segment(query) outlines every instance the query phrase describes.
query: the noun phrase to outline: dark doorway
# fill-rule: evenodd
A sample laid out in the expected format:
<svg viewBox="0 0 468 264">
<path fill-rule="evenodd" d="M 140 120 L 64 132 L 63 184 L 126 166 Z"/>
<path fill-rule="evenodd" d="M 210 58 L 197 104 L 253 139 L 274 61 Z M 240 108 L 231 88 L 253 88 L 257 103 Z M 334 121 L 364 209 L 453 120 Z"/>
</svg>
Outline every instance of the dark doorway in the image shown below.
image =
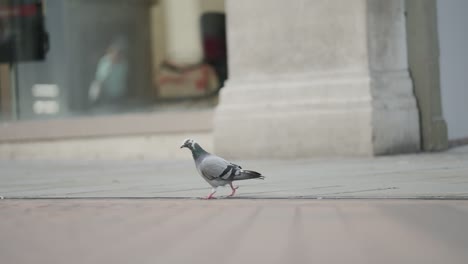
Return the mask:
<svg viewBox="0 0 468 264">
<path fill-rule="evenodd" d="M 227 78 L 228 71 L 227 66 L 227 57 L 226 24 L 226 18 L 225 14 L 221 13 L 213 12 L 204 13 L 201 18 L 201 29 L 203 42 L 204 54 L 204 58 L 205 62 L 213 66 L 216 72 L 220 84 L 220 88 L 224 86 L 224 83 Z"/>
</svg>

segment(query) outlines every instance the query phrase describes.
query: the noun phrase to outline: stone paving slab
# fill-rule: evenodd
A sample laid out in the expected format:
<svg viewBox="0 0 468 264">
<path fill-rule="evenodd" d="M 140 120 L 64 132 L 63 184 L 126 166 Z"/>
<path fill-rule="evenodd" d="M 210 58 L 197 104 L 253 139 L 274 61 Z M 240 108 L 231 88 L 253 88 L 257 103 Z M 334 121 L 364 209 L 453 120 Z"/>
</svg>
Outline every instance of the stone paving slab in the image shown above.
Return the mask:
<svg viewBox="0 0 468 264">
<path fill-rule="evenodd" d="M 297 263 L 363 263 L 437 263 L 464 264 L 468 262 L 468 201 L 402 200 L 245 200 L 218 200 L 206 201 L 182 199 L 69 199 L 38 199 L 0 200 L 0 263 L 28 264 L 33 263 L 63 264 L 127 263 L 228 263 Z"/>
<path fill-rule="evenodd" d="M 380 157 L 374 158 L 347 158 L 296 160 L 278 160 L 236 161 L 245 168 L 258 170 L 268 177 L 264 180 L 239 181 L 238 198 L 440 198 L 468 198 L 468 146 L 440 153 L 431 153 Z M 57 160 L 51 161 L 0 160 L 0 196 L 9 198 L 96 197 L 138 197 L 193 198 L 205 196 L 210 191 L 209 187 L 197 173 L 192 160 L 153 161 L 149 160 L 107 161 L 103 160 Z M 229 194 L 229 189 L 220 189 L 218 195 L 223 196 Z"/>
</svg>

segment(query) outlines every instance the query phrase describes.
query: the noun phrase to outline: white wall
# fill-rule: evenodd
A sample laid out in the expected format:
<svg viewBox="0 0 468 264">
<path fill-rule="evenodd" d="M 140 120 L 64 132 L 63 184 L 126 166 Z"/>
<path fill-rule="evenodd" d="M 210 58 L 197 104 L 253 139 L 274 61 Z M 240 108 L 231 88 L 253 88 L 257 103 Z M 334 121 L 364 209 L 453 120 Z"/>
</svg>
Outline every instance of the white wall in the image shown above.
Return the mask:
<svg viewBox="0 0 468 264">
<path fill-rule="evenodd" d="M 166 39 L 165 41 L 166 28 L 164 15 L 164 10 L 162 6 L 162 2 L 160 0 L 157 4 L 153 4 L 150 9 L 150 20 L 151 40 L 152 60 L 152 64 L 154 73 L 158 72 L 160 66 L 164 60 L 166 56 Z"/>
<path fill-rule="evenodd" d="M 225 12 L 225 4 L 224 0 L 200 0 L 200 2 L 202 13 L 207 12 Z"/>
<path fill-rule="evenodd" d="M 162 62 L 166 59 L 168 51 L 168 47 L 166 45 L 167 37 L 169 33 L 166 28 L 166 20 L 165 18 L 168 14 L 165 13 L 164 5 L 164 1 L 158 1 L 150 7 L 151 29 L 151 35 L 152 59 L 153 69 L 155 73 L 159 71 L 159 68 Z M 206 12 L 225 12 L 224 0 L 199 0 L 199 9 L 200 15 Z M 185 41 L 183 45 L 186 45 Z"/>
<path fill-rule="evenodd" d="M 464 0 L 437 0 L 438 28 L 440 51 L 441 90 L 443 113 L 447 123 L 449 140 L 465 138 L 468 138 L 468 1 Z"/>
</svg>

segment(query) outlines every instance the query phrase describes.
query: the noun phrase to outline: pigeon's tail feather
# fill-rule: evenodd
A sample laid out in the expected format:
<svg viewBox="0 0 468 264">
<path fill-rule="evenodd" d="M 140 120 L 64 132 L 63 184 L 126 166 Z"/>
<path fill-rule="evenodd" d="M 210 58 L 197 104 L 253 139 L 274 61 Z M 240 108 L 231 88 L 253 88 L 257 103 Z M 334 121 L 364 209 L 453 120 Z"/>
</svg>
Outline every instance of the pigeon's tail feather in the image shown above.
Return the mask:
<svg viewBox="0 0 468 264">
<path fill-rule="evenodd" d="M 262 173 L 255 172 L 257 171 L 245 170 L 241 170 L 241 171 L 240 175 L 233 176 L 235 177 L 233 179 L 234 181 L 239 180 L 256 179 L 263 179 L 266 177 L 260 174 Z"/>
</svg>

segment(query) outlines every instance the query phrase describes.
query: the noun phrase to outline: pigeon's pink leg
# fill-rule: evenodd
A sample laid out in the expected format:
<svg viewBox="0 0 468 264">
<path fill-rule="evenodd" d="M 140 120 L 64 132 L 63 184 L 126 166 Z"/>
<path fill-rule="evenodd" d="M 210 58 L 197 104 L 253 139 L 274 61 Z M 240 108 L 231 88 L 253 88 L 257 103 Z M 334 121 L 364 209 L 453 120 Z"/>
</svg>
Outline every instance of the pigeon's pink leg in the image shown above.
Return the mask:
<svg viewBox="0 0 468 264">
<path fill-rule="evenodd" d="M 210 192 L 209 196 L 208 196 L 204 199 L 213 199 L 214 197 L 213 196 L 216 192 L 216 188 L 213 188 L 211 194 Z"/>
<path fill-rule="evenodd" d="M 236 193 L 236 191 L 239 187 L 240 186 L 233 187 L 232 182 L 230 183 L 229 184 L 232 190 L 232 193 L 227 197 L 231 197 L 235 195 L 234 194 Z"/>
</svg>

